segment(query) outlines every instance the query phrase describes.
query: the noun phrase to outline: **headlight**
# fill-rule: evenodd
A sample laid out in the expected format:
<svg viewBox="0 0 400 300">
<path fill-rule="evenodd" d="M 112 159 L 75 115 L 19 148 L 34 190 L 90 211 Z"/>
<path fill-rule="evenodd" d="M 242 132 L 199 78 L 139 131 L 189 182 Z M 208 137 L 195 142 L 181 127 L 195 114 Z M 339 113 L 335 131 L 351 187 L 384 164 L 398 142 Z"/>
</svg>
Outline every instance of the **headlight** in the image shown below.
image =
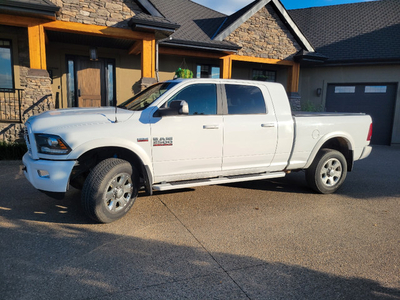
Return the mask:
<svg viewBox="0 0 400 300">
<path fill-rule="evenodd" d="M 55 135 L 43 134 L 35 134 L 36 143 L 37 145 L 38 153 L 53 155 L 65 155 L 70 153 L 71 152 L 71 148 L 67 145 L 67 143 L 62 140 L 61 137 Z"/>
</svg>

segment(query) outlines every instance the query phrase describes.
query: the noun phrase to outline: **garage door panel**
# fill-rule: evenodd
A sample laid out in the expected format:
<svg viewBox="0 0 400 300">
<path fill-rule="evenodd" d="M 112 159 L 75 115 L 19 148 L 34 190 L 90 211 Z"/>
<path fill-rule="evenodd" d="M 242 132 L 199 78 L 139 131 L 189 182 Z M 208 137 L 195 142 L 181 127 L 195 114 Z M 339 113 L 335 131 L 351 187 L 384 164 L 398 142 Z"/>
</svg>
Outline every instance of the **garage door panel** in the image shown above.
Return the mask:
<svg viewBox="0 0 400 300">
<path fill-rule="evenodd" d="M 326 107 L 326 111 L 331 112 L 340 112 L 367 113 L 372 117 L 374 124 L 374 130 L 371 143 L 389 145 L 391 141 L 397 85 L 392 83 L 382 84 L 383 83 L 373 84 L 366 84 L 358 83 L 356 84 L 328 84 Z"/>
</svg>

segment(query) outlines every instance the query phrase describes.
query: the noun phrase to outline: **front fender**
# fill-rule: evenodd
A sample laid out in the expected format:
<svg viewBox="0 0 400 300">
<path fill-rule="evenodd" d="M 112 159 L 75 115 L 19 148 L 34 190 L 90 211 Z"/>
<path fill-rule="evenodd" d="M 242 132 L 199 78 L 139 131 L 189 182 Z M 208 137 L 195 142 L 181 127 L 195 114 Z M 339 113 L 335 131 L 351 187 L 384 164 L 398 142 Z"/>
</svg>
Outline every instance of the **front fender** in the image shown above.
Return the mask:
<svg viewBox="0 0 400 300">
<path fill-rule="evenodd" d="M 97 139 L 91 140 L 82 144 L 77 147 L 68 155 L 67 159 L 72 160 L 76 160 L 85 153 L 91 150 L 99 148 L 108 147 L 117 147 L 126 149 L 136 154 L 142 162 L 144 166 L 145 165 L 149 166 L 149 169 L 152 170 L 152 162 L 149 154 L 150 152 L 150 144 L 148 143 L 145 145 L 149 148 L 145 150 L 145 149 L 136 143 L 125 139 L 119 138 L 101 138 Z"/>
</svg>

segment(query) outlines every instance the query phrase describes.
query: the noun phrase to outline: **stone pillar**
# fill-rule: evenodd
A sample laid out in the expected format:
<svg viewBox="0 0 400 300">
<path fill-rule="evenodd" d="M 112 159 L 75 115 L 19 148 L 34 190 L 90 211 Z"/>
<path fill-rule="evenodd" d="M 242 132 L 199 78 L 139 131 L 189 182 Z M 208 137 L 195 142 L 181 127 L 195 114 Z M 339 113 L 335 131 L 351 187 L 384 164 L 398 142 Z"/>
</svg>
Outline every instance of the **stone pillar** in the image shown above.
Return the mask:
<svg viewBox="0 0 400 300">
<path fill-rule="evenodd" d="M 148 78 L 145 77 L 141 78 L 140 83 L 141 90 L 143 90 L 155 83 L 156 83 L 156 79 L 152 78 Z"/>
<path fill-rule="evenodd" d="M 38 114 L 45 111 L 54 109 L 54 104 L 51 86 L 51 80 L 47 71 L 45 70 L 33 69 L 29 69 L 26 78 L 26 87 L 22 93 L 21 105 L 22 123 L 13 123 L 5 124 L 0 127 L 0 140 L 8 142 L 23 142 L 23 138 L 24 124 L 30 116 Z"/>
<path fill-rule="evenodd" d="M 289 91 L 288 96 L 292 111 L 301 111 L 301 97 L 299 93 L 297 92 L 290 92 Z"/>
<path fill-rule="evenodd" d="M 45 70 L 33 69 L 29 69 L 27 76 L 27 86 L 23 92 L 22 101 L 22 114 L 23 122 L 25 122 L 30 116 L 38 114 L 45 111 L 55 109 L 52 92 L 51 85 L 51 80 L 47 71 Z"/>
</svg>

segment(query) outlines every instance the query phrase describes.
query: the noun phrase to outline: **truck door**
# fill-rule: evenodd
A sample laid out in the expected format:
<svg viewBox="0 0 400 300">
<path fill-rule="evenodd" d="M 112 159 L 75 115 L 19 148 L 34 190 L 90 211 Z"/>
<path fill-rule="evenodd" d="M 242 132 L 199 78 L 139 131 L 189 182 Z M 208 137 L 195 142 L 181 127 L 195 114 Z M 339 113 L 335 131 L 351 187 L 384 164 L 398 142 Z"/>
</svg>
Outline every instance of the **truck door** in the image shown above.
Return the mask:
<svg viewBox="0 0 400 300">
<path fill-rule="evenodd" d="M 222 163 L 222 136 L 223 128 L 222 115 L 218 115 L 218 107 L 217 84 L 202 83 L 200 84 L 193 84 L 185 87 L 167 101 L 166 105 L 174 100 L 185 100 L 189 106 L 189 115 L 164 116 L 157 120 L 151 125 L 153 164 L 154 172 L 156 181 L 162 180 L 168 181 L 200 178 L 212 176 L 213 172 L 220 172 Z"/>
<path fill-rule="evenodd" d="M 225 84 L 226 97 L 224 115 L 224 128 L 223 137 L 224 141 L 223 152 L 223 163 L 222 167 L 223 171 L 236 170 L 240 173 L 249 173 L 261 170 L 265 171 L 270 164 L 275 154 L 277 142 L 277 123 L 275 115 L 272 111 L 268 111 L 265 100 L 270 103 L 270 96 L 268 91 L 263 91 L 257 86 L 234 84 Z"/>
</svg>

